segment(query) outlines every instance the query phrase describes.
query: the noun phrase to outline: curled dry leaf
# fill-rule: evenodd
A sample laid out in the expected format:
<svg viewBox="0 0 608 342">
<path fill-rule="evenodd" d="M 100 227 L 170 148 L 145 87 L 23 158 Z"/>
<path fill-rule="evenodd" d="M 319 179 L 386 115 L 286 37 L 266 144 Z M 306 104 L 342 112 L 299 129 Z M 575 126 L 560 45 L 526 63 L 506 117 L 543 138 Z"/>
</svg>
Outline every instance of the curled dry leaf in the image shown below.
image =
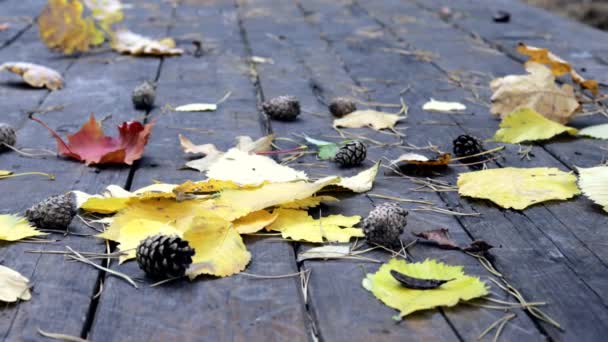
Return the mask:
<svg viewBox="0 0 608 342">
<path fill-rule="evenodd" d="M 573 87 L 567 84 L 560 87 L 555 83 L 555 77 L 550 69 L 541 64 L 532 62 L 526 64 L 527 75 L 511 75 L 493 80 L 490 85 L 493 92 L 491 99 L 492 103 L 491 112 L 502 117 L 503 117 L 516 110 L 523 108 L 530 108 L 551 120 L 562 124 L 568 122 L 573 115 L 580 109 L 580 105 L 575 96 Z"/>
<path fill-rule="evenodd" d="M 533 141 L 549 139 L 555 136 L 566 132 L 572 135 L 577 133 L 576 129 L 550 120 L 541 115 L 534 110 L 529 108 L 522 108 L 511 113 L 504 117 L 500 124 L 500 128 L 494 135 L 493 140 L 498 142 L 513 143 L 518 143 L 526 141 Z"/>
<path fill-rule="evenodd" d="M 440 248 L 453 249 L 458 249 L 459 247 L 457 243 L 450 238 L 449 234 L 449 230 L 444 228 L 439 228 L 441 229 L 436 229 L 419 232 L 413 232 L 414 236 L 421 238 L 434 243 Z"/>
<path fill-rule="evenodd" d="M 482 240 L 475 240 L 469 244 L 470 245 L 463 248 L 462 249 L 462 250 L 469 253 L 478 254 L 483 254 L 495 247 Z"/>
<path fill-rule="evenodd" d="M 111 43 L 111 47 L 118 52 L 138 56 L 173 56 L 182 54 L 183 50 L 175 47 L 175 43 L 172 38 L 167 38 L 160 40 L 154 40 L 144 36 L 140 35 L 128 30 L 117 30 Z"/>
<path fill-rule="evenodd" d="M 422 109 L 427 111 L 446 112 L 462 111 L 466 110 L 466 106 L 463 104 L 458 102 L 454 102 L 438 101 L 432 98 L 423 105 Z"/>
<path fill-rule="evenodd" d="M 534 204 L 551 200 L 565 200 L 581 193 L 576 184 L 576 176 L 571 173 L 561 171 L 556 168 L 541 167 L 537 168 L 509 168 L 491 169 L 460 174 L 457 183 L 460 196 L 487 199 L 504 208 L 512 208 L 518 210 L 522 210 Z"/>
<path fill-rule="evenodd" d="M 336 128 L 342 127 L 347 128 L 358 128 L 369 127 L 376 130 L 389 129 L 393 129 L 399 120 L 404 119 L 404 116 L 372 110 L 357 110 L 341 118 L 334 120 L 333 125 Z"/>
<path fill-rule="evenodd" d="M 8 62 L 0 65 L 0 71 L 7 70 L 21 76 L 25 82 L 33 87 L 40 88 L 45 87 L 51 90 L 57 90 L 63 87 L 63 79 L 60 73 L 50 68 L 41 65 L 22 62 Z"/>
<path fill-rule="evenodd" d="M 91 46 L 102 44 L 105 38 L 103 32 L 96 27 L 93 19 L 89 17 L 85 18 L 82 17 L 84 6 L 79 0 L 49 0 L 47 5 L 43 10 L 38 19 L 39 28 L 41 39 L 49 48 L 61 50 L 65 54 L 71 54 L 75 52 L 85 52 L 89 50 Z"/>
<path fill-rule="evenodd" d="M 581 86 L 582 88 L 590 90 L 594 96 L 597 96 L 599 92 L 598 82 L 594 80 L 587 80 L 578 73 L 571 65 L 571 64 L 549 51 L 549 49 L 530 46 L 523 43 L 519 43 L 517 49 L 518 52 L 522 54 L 530 57 L 528 62 L 535 62 L 547 65 L 555 76 L 561 76 L 569 73 L 573 81 Z"/>
<path fill-rule="evenodd" d="M 140 159 L 147 143 L 154 124 L 143 124 L 139 122 L 125 122 L 118 127 L 119 135 L 117 138 L 105 136 L 101 124 L 97 121 L 92 113 L 90 117 L 77 133 L 67 136 L 68 142 L 66 143 L 58 134 L 42 121 L 33 117 L 30 118 L 39 123 L 49 130 L 56 140 L 58 152 L 61 155 L 85 162 L 86 165 L 97 164 L 118 163 L 130 165 L 136 160 Z"/>
<path fill-rule="evenodd" d="M 395 160 L 391 161 L 391 165 L 397 166 L 399 168 L 403 170 L 415 170 L 421 172 L 439 170 L 443 169 L 447 167 L 451 159 L 451 153 L 445 153 L 438 155 L 435 159 L 430 159 L 426 156 L 414 153 L 407 153 L 403 154 Z"/>
<path fill-rule="evenodd" d="M 24 300 L 26 301 L 31 299 L 29 280 L 18 272 L 12 269 L 2 265 L 0 265 L 0 301 L 5 302 L 15 302 L 18 300 Z"/>
<path fill-rule="evenodd" d="M 391 270 L 390 272 L 393 278 L 399 282 L 403 286 L 410 289 L 416 289 L 423 290 L 434 289 L 454 279 L 445 280 L 433 279 L 414 278 L 395 270 Z"/>
</svg>

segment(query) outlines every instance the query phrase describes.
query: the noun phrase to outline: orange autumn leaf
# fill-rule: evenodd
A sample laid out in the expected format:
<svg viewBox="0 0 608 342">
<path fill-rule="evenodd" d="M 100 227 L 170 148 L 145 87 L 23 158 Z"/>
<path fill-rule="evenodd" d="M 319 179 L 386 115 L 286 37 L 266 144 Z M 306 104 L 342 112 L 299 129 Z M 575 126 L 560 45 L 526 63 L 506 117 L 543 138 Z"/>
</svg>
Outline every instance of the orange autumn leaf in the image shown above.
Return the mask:
<svg viewBox="0 0 608 342">
<path fill-rule="evenodd" d="M 131 165 L 136 160 L 140 159 L 149 138 L 154 123 L 145 125 L 139 122 L 134 121 L 130 122 L 125 122 L 118 127 L 119 137 L 113 137 L 105 136 L 101 124 L 97 121 L 92 113 L 89 120 L 83 125 L 79 131 L 74 134 L 67 136 L 68 142 L 66 143 L 58 134 L 39 119 L 32 117 L 30 118 L 39 123 L 49 130 L 55 138 L 57 142 L 59 154 L 68 157 L 85 162 L 86 165 L 97 164 L 118 163 Z"/>
<path fill-rule="evenodd" d="M 583 77 L 572 67 L 570 63 L 564 60 L 558 56 L 552 53 L 549 49 L 530 46 L 523 43 L 519 43 L 517 49 L 518 52 L 531 58 L 526 62 L 534 62 L 546 65 L 550 68 L 554 76 L 561 76 L 569 73 L 574 83 L 578 84 L 584 89 L 590 90 L 594 96 L 597 96 L 599 92 L 598 82 L 594 80 L 587 80 Z"/>
</svg>

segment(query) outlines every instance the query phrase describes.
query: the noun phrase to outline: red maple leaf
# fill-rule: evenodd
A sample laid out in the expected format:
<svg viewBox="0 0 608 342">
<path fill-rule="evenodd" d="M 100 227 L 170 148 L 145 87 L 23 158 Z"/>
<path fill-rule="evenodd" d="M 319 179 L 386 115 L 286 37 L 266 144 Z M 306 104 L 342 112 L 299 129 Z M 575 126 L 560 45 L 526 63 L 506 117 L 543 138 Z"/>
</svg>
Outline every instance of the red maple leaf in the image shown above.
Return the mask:
<svg viewBox="0 0 608 342">
<path fill-rule="evenodd" d="M 89 120 L 83 125 L 79 131 L 71 135 L 67 135 L 67 144 L 57 133 L 41 120 L 33 117 L 30 118 L 39 123 L 49 130 L 56 139 L 58 154 L 84 162 L 88 165 L 94 164 L 121 163 L 131 165 L 135 160 L 140 159 L 151 133 L 154 123 L 144 125 L 138 121 L 124 122 L 118 127 L 119 133 L 119 138 L 105 136 L 100 123 L 96 121 L 94 114 L 91 114 Z"/>
</svg>

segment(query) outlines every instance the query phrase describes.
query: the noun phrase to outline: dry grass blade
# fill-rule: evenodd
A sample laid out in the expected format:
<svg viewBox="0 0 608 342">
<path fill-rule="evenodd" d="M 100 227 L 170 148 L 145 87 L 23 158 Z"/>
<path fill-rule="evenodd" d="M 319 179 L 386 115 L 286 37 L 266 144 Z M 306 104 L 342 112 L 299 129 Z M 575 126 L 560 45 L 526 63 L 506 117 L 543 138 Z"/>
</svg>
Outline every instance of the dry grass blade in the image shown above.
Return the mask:
<svg viewBox="0 0 608 342">
<path fill-rule="evenodd" d="M 55 180 L 55 176 L 52 174 L 45 173 L 41 172 L 24 172 L 26 173 L 21 173 L 11 174 L 0 176 L 0 179 L 4 179 L 18 177 L 32 175 L 37 175 L 49 178 L 49 180 Z"/>
<path fill-rule="evenodd" d="M 110 269 L 99 265 L 91 261 L 72 249 L 71 247 L 67 246 L 65 247 L 75 255 L 69 255 L 67 256 L 73 259 L 92 266 L 108 273 L 115 276 L 123 279 L 133 286 L 133 287 L 138 288 L 137 284 L 127 275 Z"/>
<path fill-rule="evenodd" d="M 433 212 L 447 215 L 460 216 L 479 216 L 482 214 L 478 213 L 462 213 L 436 207 L 418 207 L 410 210 L 415 211 L 429 211 Z"/>
<path fill-rule="evenodd" d="M 456 161 L 464 159 L 473 158 L 494 153 L 505 149 L 505 146 L 500 146 L 489 150 L 485 151 L 475 154 L 469 156 L 454 158 L 451 159 L 451 161 Z"/>
<path fill-rule="evenodd" d="M 498 327 L 495 335 L 493 339 L 493 341 L 497 341 L 499 336 L 507 322 L 512 319 L 516 317 L 516 314 L 512 313 L 509 313 L 492 323 L 489 327 L 480 334 L 477 339 L 480 340 L 491 331 L 495 328 Z"/>
<path fill-rule="evenodd" d="M 423 204 L 431 205 L 435 204 L 431 201 L 419 200 L 409 199 L 379 194 L 371 193 L 367 196 L 378 198 L 387 199 L 395 201 L 410 203 L 416 203 Z"/>
<path fill-rule="evenodd" d="M 45 337 L 52 339 L 61 341 L 74 342 L 88 342 L 88 340 L 78 337 L 64 334 L 56 333 L 52 333 L 46 332 L 39 328 L 37 330 L 39 334 Z"/>
<path fill-rule="evenodd" d="M 281 275 L 259 275 L 245 272 L 241 272 L 237 274 L 248 276 L 257 279 L 280 279 L 294 277 L 301 277 L 302 273 L 306 273 L 312 271 L 310 270 L 305 270 L 295 273 L 293 273 Z"/>
</svg>

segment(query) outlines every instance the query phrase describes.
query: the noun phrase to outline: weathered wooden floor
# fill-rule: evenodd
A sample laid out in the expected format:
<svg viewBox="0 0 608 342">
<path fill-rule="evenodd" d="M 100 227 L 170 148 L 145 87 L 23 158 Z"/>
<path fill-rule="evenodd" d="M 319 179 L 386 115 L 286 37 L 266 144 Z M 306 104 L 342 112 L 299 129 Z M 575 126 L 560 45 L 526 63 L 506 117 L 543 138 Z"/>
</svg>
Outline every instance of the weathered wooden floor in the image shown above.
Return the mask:
<svg viewBox="0 0 608 342">
<path fill-rule="evenodd" d="M 64 75 L 67 87 L 57 92 L 29 89 L 9 73 L 0 74 L 0 120 L 18 128 L 18 146 L 54 148 L 55 142 L 41 126 L 27 119 L 27 112 L 61 105 L 64 109 L 43 114 L 44 120 L 61 133 L 74 132 L 92 111 L 100 116 L 112 113 L 112 124 L 136 118 L 157 121 L 143 159 L 131 167 L 88 167 L 62 158 L 30 159 L 11 153 L 0 153 L 0 169 L 55 173 L 56 181 L 24 177 L 0 181 L 0 213 L 20 212 L 49 195 L 74 189 L 95 193 L 112 183 L 135 189 L 153 181 L 178 182 L 202 177 L 195 171 L 178 170 L 186 160 L 176 137 L 182 132 L 198 143 L 211 142 L 222 148 L 231 147 L 235 135 L 261 136 L 272 132 L 287 138 L 301 132 L 320 137 L 336 137 L 324 100 L 341 94 L 376 103 L 399 103 L 400 93 L 410 107 L 405 142 L 420 146 L 432 143 L 449 152 L 453 138 L 464 132 L 488 139 L 499 125 L 482 103 L 490 98 L 488 82 L 493 76 L 523 73 L 521 57 L 513 50 L 518 41 L 548 48 L 571 61 L 587 75 L 606 82 L 608 34 L 527 6 L 513 0 L 381 0 L 183 0 L 174 5 L 169 1 L 132 0 L 124 22 L 134 31 L 157 37 L 172 36 L 188 53 L 181 57 L 161 59 L 125 57 L 106 51 L 65 58 L 44 48 L 32 21 L 43 7 L 45 0 L 0 0 L 0 22 L 10 22 L 11 29 L 0 33 L 0 61 L 26 61 L 52 66 Z M 453 341 L 472 341 L 505 312 L 466 305 L 420 312 L 396 324 L 391 318 L 394 313 L 360 286 L 365 273 L 377 270 L 376 264 L 353 260 L 296 262 L 297 252 L 309 246 L 254 238 L 245 240 L 253 255 L 248 273 L 276 275 L 312 270 L 306 294 L 299 278 L 257 279 L 239 274 L 228 278 L 179 281 L 151 288 L 134 262 L 112 267 L 145 282 L 137 290 L 120 280 L 83 264 L 65 261 L 60 255 L 26 253 L 32 249 L 59 249 L 66 245 L 81 251 L 105 251 L 104 242 L 90 237 L 57 235 L 58 244 L 0 244 L 0 263 L 21 272 L 34 283 L 33 300 L 0 308 L 0 337 L 7 341 L 44 340 L 36 329 L 88 338 L 93 341 Z M 541 204 L 520 212 L 500 209 L 484 201 L 463 200 L 455 193 L 408 192 L 415 185 L 404 179 L 380 175 L 373 193 L 434 201 L 441 207 L 482 214 L 477 217 L 456 217 L 420 211 L 412 212 L 404 238 L 410 240 L 409 231 L 447 227 L 460 244 L 481 238 L 498 247 L 492 250 L 494 265 L 528 300 L 548 302 L 544 310 L 564 328 L 559 330 L 522 311 L 503 330 L 501 341 L 565 340 L 602 341 L 608 336 L 608 216 L 582 196 L 567 202 Z M 559 139 L 532 146 L 533 159 L 521 160 L 516 146 L 509 147 L 495 166 L 553 166 L 565 170 L 596 165 L 605 160 L 607 143 L 583 139 Z M 297 123 L 268 122 L 256 109 L 259 101 L 285 93 L 299 97 L 305 112 Z M 489 274 L 475 259 L 459 252 L 414 246 L 410 251 L 415 261 L 429 257 L 465 266 L 466 272 L 484 277 Z M 130 98 L 132 87 L 144 80 L 158 80 L 157 108 L 146 114 L 132 110 Z M 430 98 L 459 101 L 477 96 L 483 101 L 467 102 L 467 114 L 454 115 L 424 112 L 419 108 Z M 179 113 L 161 110 L 164 105 L 214 101 L 230 90 L 233 95 L 215 113 Z M 381 199 L 355 195 L 327 208 L 332 212 L 364 215 Z M 370 147 L 368 160 L 393 159 L 404 151 L 400 147 Z M 361 171 L 302 166 L 310 175 L 351 174 Z M 491 14 L 500 9 L 512 12 L 510 24 L 494 24 Z M 374 140 L 393 141 L 394 137 L 368 130 L 352 130 Z M 454 183 L 457 175 L 468 168 L 456 166 L 438 179 Z M 577 128 L 602 121 L 602 117 L 586 117 L 572 122 Z M 431 51 L 432 61 L 395 51 Z M 193 39 L 203 41 L 204 55 L 194 56 Z M 270 57 L 275 63 L 250 64 L 251 56 Z M 444 21 L 437 14 L 443 6 L 449 6 L 454 14 Z M 471 88 L 453 80 L 476 79 L 480 87 Z M 72 231 L 92 233 L 75 219 Z M 371 257 L 387 260 L 390 255 L 378 252 Z M 499 288 L 492 291 L 510 301 Z"/>
</svg>

